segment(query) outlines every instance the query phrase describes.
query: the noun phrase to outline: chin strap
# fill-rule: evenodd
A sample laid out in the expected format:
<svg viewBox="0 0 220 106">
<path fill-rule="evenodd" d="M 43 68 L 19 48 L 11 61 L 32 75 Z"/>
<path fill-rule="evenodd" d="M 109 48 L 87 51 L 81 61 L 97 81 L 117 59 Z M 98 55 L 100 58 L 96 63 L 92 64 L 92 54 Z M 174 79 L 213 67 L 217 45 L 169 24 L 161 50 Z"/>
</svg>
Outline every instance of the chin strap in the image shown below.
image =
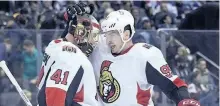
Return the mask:
<svg viewBox="0 0 220 106">
<path fill-rule="evenodd" d="M 118 53 L 121 53 L 125 46 L 127 42 L 124 42 L 123 40 L 123 44 L 120 49 Z"/>
</svg>

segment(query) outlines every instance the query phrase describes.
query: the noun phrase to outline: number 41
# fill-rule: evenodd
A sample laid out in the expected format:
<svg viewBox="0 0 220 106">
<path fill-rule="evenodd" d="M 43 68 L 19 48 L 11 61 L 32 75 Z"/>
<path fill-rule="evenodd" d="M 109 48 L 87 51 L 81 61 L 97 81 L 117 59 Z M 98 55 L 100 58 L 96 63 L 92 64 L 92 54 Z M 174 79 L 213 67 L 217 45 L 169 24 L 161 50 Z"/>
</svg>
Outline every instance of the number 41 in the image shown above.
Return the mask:
<svg viewBox="0 0 220 106">
<path fill-rule="evenodd" d="M 59 84 L 61 82 L 61 84 L 63 84 L 63 85 L 67 85 L 67 79 L 68 79 L 69 71 L 66 71 L 64 72 L 64 76 L 63 79 L 61 79 L 62 70 L 61 69 L 59 69 L 50 77 L 50 79 L 55 81 L 55 84 Z M 62 81 L 61 81 L 62 80 Z"/>
</svg>

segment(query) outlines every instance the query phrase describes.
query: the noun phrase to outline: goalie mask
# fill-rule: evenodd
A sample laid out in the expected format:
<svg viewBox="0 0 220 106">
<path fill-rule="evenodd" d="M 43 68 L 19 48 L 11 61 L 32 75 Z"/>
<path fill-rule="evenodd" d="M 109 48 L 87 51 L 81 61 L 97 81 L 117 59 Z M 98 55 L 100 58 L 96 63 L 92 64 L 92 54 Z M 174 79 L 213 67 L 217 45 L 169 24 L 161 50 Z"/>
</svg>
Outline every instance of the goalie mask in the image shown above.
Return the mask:
<svg viewBox="0 0 220 106">
<path fill-rule="evenodd" d="M 75 40 L 77 41 L 77 44 L 81 45 L 90 44 L 93 48 L 97 45 L 99 37 L 98 34 L 99 36 L 100 27 L 98 22 L 93 16 L 85 14 L 86 15 L 81 16 L 77 16 L 77 24 L 76 29 L 74 35 Z"/>
</svg>

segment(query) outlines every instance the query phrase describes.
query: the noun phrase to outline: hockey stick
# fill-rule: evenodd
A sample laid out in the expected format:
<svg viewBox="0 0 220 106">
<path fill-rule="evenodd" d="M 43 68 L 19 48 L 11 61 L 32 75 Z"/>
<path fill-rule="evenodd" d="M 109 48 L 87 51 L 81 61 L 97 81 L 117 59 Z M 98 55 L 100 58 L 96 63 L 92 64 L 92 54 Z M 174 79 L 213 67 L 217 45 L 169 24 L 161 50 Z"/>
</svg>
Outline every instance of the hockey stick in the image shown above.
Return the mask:
<svg viewBox="0 0 220 106">
<path fill-rule="evenodd" d="M 0 63 L 0 67 L 6 74 L 9 78 L 12 83 L 16 88 L 22 99 L 23 99 L 27 106 L 32 106 L 31 102 L 30 102 L 26 96 L 21 88 L 17 82 L 14 77 L 9 70 L 5 62 L 6 61 L 1 61 Z"/>
</svg>

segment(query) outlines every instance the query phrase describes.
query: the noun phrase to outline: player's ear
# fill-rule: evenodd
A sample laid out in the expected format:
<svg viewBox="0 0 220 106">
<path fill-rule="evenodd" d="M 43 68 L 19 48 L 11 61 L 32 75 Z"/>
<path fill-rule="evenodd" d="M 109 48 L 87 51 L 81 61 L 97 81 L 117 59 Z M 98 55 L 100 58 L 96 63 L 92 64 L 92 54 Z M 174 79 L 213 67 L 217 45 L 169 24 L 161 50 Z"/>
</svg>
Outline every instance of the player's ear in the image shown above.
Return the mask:
<svg viewBox="0 0 220 106">
<path fill-rule="evenodd" d="M 126 40 L 128 40 L 130 37 L 130 31 L 129 30 L 125 30 L 124 33 L 123 39 Z"/>
</svg>

